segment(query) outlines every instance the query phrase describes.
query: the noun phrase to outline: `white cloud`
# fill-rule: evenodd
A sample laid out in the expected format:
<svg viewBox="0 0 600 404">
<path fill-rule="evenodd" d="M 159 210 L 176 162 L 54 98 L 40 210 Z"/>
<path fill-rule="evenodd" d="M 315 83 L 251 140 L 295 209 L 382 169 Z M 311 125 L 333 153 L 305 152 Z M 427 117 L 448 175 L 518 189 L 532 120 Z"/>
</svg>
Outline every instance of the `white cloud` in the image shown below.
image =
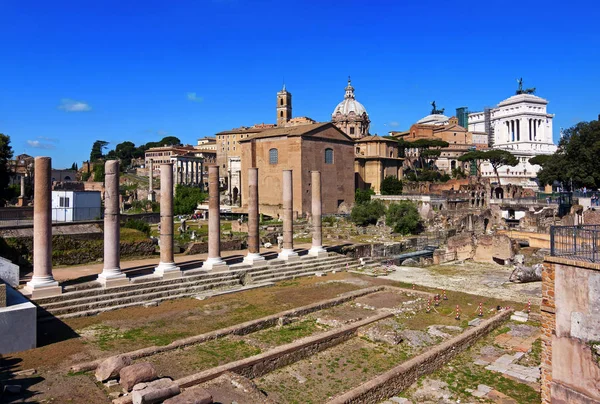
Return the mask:
<svg viewBox="0 0 600 404">
<path fill-rule="evenodd" d="M 203 97 L 199 97 L 195 92 L 188 92 L 187 94 L 187 98 L 189 101 L 198 102 L 203 102 Z"/>
<path fill-rule="evenodd" d="M 27 144 L 31 147 L 33 148 L 46 149 L 54 149 L 55 147 L 55 145 L 47 143 L 43 143 L 38 140 L 27 140 Z"/>
<path fill-rule="evenodd" d="M 43 136 L 38 136 L 37 139 L 43 140 L 48 142 L 57 143 L 59 142 L 59 140 L 55 138 L 51 138 Z"/>
<path fill-rule="evenodd" d="M 84 112 L 89 111 L 92 109 L 90 105 L 82 101 L 78 101 L 70 99 L 62 99 L 60 104 L 57 108 L 69 112 Z"/>
<path fill-rule="evenodd" d="M 399 126 L 399 122 L 395 121 L 393 121 L 389 123 L 389 126 L 393 127 L 397 127 Z"/>
</svg>

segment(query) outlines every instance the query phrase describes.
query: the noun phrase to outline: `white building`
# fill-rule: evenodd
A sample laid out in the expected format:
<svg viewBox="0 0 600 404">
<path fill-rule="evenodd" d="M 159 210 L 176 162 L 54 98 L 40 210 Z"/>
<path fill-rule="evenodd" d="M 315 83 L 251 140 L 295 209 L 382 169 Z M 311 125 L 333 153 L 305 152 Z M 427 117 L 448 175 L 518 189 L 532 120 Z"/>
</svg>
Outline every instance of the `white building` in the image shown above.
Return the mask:
<svg viewBox="0 0 600 404">
<path fill-rule="evenodd" d="M 54 190 L 52 193 L 52 220 L 56 222 L 67 222 L 91 220 L 97 220 L 102 218 L 101 197 L 100 191 L 72 191 Z"/>
<path fill-rule="evenodd" d="M 469 131 L 476 132 L 490 132 L 490 145 L 495 149 L 502 149 L 510 152 L 518 158 L 519 164 L 514 167 L 499 167 L 500 183 L 505 184 L 514 184 L 534 188 L 538 187 L 536 179 L 540 166 L 530 164 L 529 159 L 537 155 L 554 153 L 557 147 L 553 142 L 552 120 L 555 115 L 547 113 L 547 107 L 548 101 L 532 94 L 523 93 L 512 96 L 501 102 L 494 108 L 487 109 L 483 112 L 469 113 L 468 120 Z M 495 174 L 489 162 L 481 165 L 482 176 L 495 178 Z"/>
</svg>

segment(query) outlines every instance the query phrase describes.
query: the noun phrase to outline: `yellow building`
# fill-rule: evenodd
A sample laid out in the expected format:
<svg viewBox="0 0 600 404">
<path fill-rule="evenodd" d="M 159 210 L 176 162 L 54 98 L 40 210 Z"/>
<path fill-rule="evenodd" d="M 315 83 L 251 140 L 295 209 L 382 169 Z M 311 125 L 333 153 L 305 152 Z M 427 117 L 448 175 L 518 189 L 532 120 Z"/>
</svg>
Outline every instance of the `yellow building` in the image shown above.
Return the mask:
<svg viewBox="0 0 600 404">
<path fill-rule="evenodd" d="M 377 195 L 379 195 L 381 183 L 385 177 L 390 176 L 397 178 L 402 178 L 402 172 L 403 158 L 399 156 L 398 142 L 393 139 L 389 139 L 375 135 L 373 136 L 367 136 L 355 141 L 355 160 L 354 164 L 355 178 L 355 187 L 361 189 L 367 189 L 372 188 Z"/>
</svg>

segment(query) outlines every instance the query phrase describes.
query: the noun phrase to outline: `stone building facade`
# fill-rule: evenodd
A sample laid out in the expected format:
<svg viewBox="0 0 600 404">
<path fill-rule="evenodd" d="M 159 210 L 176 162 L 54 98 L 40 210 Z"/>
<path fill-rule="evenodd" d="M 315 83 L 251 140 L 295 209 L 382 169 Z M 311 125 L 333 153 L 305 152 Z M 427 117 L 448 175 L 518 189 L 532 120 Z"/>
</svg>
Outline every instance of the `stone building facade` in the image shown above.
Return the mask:
<svg viewBox="0 0 600 404">
<path fill-rule="evenodd" d="M 354 201 L 354 142 L 331 123 L 318 123 L 314 124 L 267 129 L 239 141 L 242 153 L 241 164 L 241 190 L 248 190 L 247 172 L 250 167 L 258 168 L 259 212 L 278 218 L 282 213 L 282 170 L 293 170 L 293 202 L 295 215 L 305 216 L 311 213 L 311 171 L 320 171 L 322 178 L 322 214 L 330 214 L 349 211 Z M 241 191 L 242 210 L 247 209 L 247 199 Z"/>
<path fill-rule="evenodd" d="M 474 112 L 468 114 L 469 130 L 476 132 L 489 132 L 491 146 L 496 149 L 508 150 L 518 158 L 519 164 L 514 167 L 501 167 L 499 171 L 501 184 L 511 183 L 529 187 L 537 187 L 535 179 L 541 166 L 529 164 L 529 159 L 537 155 L 546 154 L 552 154 L 558 149 L 553 140 L 553 128 L 552 123 L 554 115 L 547 112 L 547 100 L 532 94 L 517 91 L 517 94 L 506 99 L 493 108 L 489 108 L 482 112 Z M 488 163 L 483 163 L 482 168 L 482 175 L 488 177 L 494 177 L 495 173 Z"/>
<path fill-rule="evenodd" d="M 332 114 L 332 121 L 340 130 L 353 139 L 359 139 L 368 135 L 369 134 L 370 120 L 365 107 L 355 99 L 354 88 L 351 84 L 350 78 L 348 78 L 348 83 L 345 92 L 344 100 L 337 105 Z"/>
<path fill-rule="evenodd" d="M 397 178 L 402 178 L 402 170 L 403 158 L 399 156 L 398 142 L 395 140 L 376 136 L 367 136 L 359 140 L 355 140 L 355 187 L 361 189 L 367 189 L 372 188 L 377 196 L 381 193 L 380 189 L 381 183 L 385 177 L 390 176 Z"/>
</svg>

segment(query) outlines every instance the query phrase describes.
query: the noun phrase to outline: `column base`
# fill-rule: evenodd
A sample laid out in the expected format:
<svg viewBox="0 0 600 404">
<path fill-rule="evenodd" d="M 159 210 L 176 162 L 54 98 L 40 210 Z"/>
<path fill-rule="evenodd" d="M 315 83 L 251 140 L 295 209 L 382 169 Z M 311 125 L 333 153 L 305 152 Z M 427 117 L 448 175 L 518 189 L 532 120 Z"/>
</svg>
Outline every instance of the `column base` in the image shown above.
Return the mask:
<svg viewBox="0 0 600 404">
<path fill-rule="evenodd" d="M 300 260 L 300 256 L 292 249 L 282 249 L 282 251 L 278 254 L 278 258 L 289 262 L 291 261 L 295 261 Z"/>
<path fill-rule="evenodd" d="M 248 253 L 246 257 L 244 257 L 243 263 L 246 264 L 251 265 L 255 265 L 260 264 L 265 262 L 265 257 L 262 256 L 258 253 Z"/>
<path fill-rule="evenodd" d="M 161 263 L 155 268 L 154 274 L 160 276 L 164 279 L 171 279 L 178 278 L 182 277 L 182 272 L 179 267 L 178 268 L 174 262 L 168 263 L 159 262 Z"/>
<path fill-rule="evenodd" d="M 154 191 L 150 191 L 148 194 L 148 197 L 147 197 L 149 201 L 154 202 L 155 202 L 156 198 L 156 193 Z"/>
<path fill-rule="evenodd" d="M 26 206 L 27 202 L 27 199 L 24 197 L 19 195 L 17 205 L 18 207 L 22 207 Z"/>
<path fill-rule="evenodd" d="M 105 274 L 104 272 L 98 275 L 97 281 L 105 288 L 121 286 L 125 286 L 129 284 L 129 278 L 119 270 L 119 272 L 114 274 L 108 273 Z"/>
<path fill-rule="evenodd" d="M 229 266 L 219 257 L 215 257 L 217 258 L 207 258 L 207 259 L 203 264 L 201 268 L 201 269 L 212 270 L 229 269 Z"/>
<path fill-rule="evenodd" d="M 33 299 L 49 297 L 60 295 L 62 294 L 62 288 L 57 281 L 56 282 L 51 276 L 50 279 L 37 279 L 33 278 L 30 282 L 29 281 L 23 289 L 23 295 L 29 295 Z"/>
<path fill-rule="evenodd" d="M 308 254 L 308 255 L 313 256 L 319 258 L 324 258 L 328 257 L 328 252 L 321 246 L 314 246 L 309 249 Z"/>
</svg>

